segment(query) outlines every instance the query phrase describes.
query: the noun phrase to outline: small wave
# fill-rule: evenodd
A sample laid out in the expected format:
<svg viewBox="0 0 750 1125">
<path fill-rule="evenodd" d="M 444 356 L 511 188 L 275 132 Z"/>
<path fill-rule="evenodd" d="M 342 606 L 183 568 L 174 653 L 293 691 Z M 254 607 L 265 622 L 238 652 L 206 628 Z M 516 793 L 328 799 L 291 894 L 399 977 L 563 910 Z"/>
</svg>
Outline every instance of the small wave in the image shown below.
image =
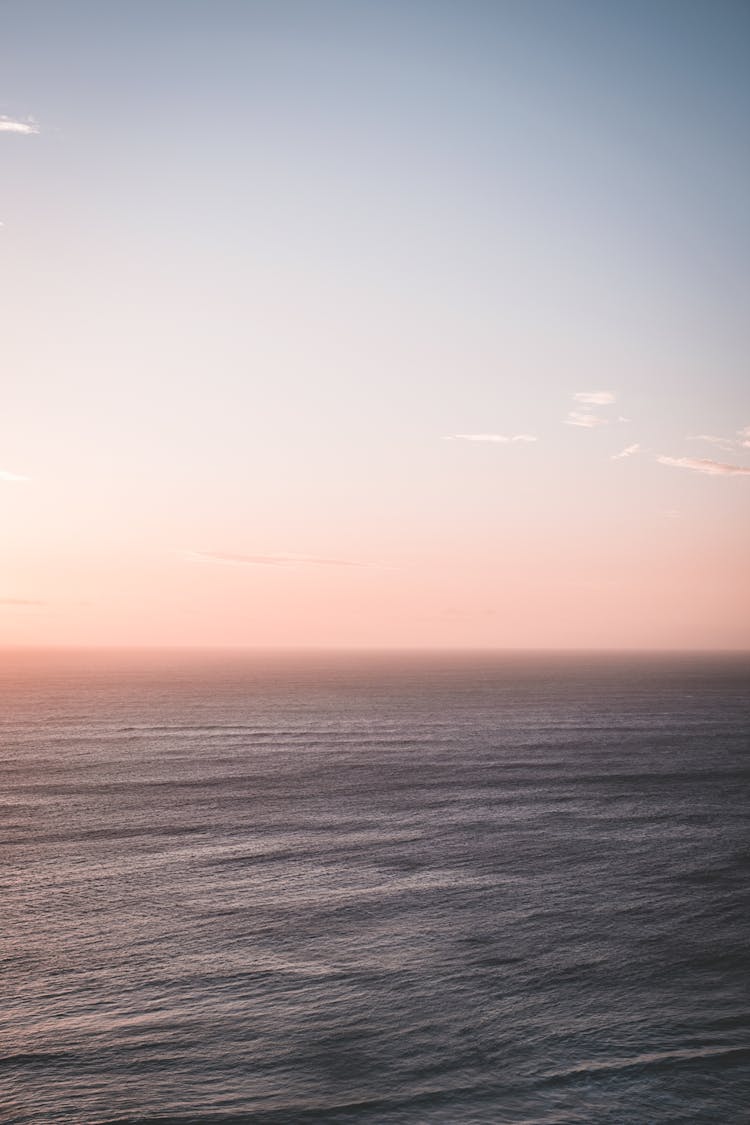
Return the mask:
<svg viewBox="0 0 750 1125">
<path fill-rule="evenodd" d="M 33 1051 L 29 1052 L 21 1052 L 0 1056 L 0 1069 L 10 1069 L 18 1067 L 31 1068 L 45 1068 L 61 1064 L 70 1064 L 80 1062 L 79 1057 L 69 1052 L 56 1052 Z"/>
<path fill-rule="evenodd" d="M 420 1111 L 419 1120 L 429 1120 L 421 1116 L 422 1110 L 438 1109 L 450 1104 L 451 1100 L 458 1097 L 477 1094 L 474 1084 L 435 1090 L 426 1090 L 401 1098 L 389 1096 L 332 1102 L 321 1106 L 300 1105 L 295 1103 L 254 1111 L 219 1113 L 200 1113 L 153 1115 L 136 1115 L 96 1120 L 92 1125 L 241 1125 L 327 1125 L 362 1118 L 367 1114 L 369 1120 L 379 1120 L 368 1115 L 392 1112 Z M 527 1121 L 523 1125 L 561 1125 L 565 1118 L 546 1119 L 539 1122 Z"/>
<path fill-rule="evenodd" d="M 750 1059 L 750 1046 L 740 1046 L 732 1047 L 699 1048 L 645 1053 L 629 1057 L 597 1060 L 588 1060 L 568 1069 L 549 1072 L 541 1077 L 548 1083 L 573 1082 L 601 1072 L 613 1073 L 635 1069 L 649 1068 L 670 1069 L 687 1065 L 704 1060 L 719 1066 L 732 1066 L 739 1062 Z"/>
</svg>

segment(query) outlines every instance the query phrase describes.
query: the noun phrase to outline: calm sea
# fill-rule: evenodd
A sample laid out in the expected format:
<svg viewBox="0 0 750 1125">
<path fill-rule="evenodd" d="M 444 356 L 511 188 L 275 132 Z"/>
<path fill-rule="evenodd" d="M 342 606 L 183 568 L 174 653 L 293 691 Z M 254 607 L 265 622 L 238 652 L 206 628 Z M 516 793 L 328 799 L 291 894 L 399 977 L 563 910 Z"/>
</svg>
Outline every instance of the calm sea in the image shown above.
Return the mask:
<svg viewBox="0 0 750 1125">
<path fill-rule="evenodd" d="M 369 1125 L 747 1122 L 750 1118 L 750 1015 L 748 936 L 750 657 L 483 655 L 15 655 L 0 656 L 0 860 L 0 1118 L 7 1123 L 365 1123 Z"/>
</svg>

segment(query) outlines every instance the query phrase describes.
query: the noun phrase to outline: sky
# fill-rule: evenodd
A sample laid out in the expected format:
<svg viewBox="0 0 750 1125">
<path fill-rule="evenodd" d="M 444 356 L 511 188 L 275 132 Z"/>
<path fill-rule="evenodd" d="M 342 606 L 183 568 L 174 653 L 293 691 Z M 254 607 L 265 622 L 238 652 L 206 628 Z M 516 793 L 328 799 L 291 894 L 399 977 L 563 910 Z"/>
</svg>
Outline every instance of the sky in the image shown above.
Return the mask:
<svg viewBox="0 0 750 1125">
<path fill-rule="evenodd" d="M 606 3 L 572 0 L 120 0 L 3 0 L 0 14 L 0 645 L 750 649 L 750 320 L 750 6 L 725 0 Z"/>
</svg>

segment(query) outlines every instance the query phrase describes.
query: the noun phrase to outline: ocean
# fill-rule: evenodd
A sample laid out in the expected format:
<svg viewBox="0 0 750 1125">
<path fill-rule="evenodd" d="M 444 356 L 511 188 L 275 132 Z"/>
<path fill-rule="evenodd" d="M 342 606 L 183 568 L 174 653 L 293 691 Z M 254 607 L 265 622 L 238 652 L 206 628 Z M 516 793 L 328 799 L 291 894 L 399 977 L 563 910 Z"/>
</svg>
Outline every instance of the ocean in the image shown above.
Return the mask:
<svg viewBox="0 0 750 1125">
<path fill-rule="evenodd" d="M 401 1125 L 735 1123 L 750 1121 L 749 789 L 750 659 L 747 655 L 184 653 L 5 653 L 0 658 L 0 1118 L 11 1125 L 114 1122 Z"/>
</svg>

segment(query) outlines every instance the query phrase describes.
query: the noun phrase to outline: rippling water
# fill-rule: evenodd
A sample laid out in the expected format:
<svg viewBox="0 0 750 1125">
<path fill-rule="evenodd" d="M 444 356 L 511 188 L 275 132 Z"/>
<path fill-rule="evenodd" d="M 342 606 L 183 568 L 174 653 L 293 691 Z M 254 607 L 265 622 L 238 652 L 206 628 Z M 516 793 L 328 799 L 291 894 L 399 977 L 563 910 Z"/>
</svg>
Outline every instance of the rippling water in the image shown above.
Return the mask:
<svg viewBox="0 0 750 1125">
<path fill-rule="evenodd" d="M 4 655 L 0 662 L 0 839 L 2 846 L 0 1103 L 12 1123 L 177 1122 L 548 1123 L 746 1122 L 750 1093 L 750 1020 L 747 985 L 750 662 L 747 657 L 349 656 Z"/>
</svg>

